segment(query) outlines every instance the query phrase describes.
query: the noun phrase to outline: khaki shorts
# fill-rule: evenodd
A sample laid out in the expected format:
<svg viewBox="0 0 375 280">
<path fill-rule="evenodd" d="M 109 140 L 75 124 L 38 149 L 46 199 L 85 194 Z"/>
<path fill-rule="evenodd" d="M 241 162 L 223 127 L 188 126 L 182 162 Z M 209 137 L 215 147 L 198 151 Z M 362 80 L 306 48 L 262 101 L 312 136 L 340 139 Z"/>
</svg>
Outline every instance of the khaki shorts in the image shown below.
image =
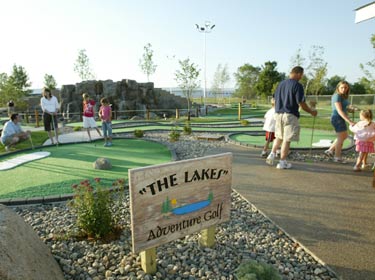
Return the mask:
<svg viewBox="0 0 375 280">
<path fill-rule="evenodd" d="M 295 141 L 299 141 L 300 129 L 298 118 L 295 115 L 287 113 L 276 113 L 275 116 L 276 121 L 275 130 L 275 137 L 284 140 L 288 142 Z"/>
</svg>

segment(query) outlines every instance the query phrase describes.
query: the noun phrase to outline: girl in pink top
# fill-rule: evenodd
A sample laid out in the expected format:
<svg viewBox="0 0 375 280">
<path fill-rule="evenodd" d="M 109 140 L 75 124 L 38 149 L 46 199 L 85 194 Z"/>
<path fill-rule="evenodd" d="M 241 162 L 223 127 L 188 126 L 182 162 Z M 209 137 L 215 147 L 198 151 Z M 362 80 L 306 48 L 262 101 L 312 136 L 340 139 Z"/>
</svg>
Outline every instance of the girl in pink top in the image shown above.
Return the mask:
<svg viewBox="0 0 375 280">
<path fill-rule="evenodd" d="M 367 161 L 368 153 L 374 153 L 374 145 L 373 141 L 375 140 L 375 124 L 372 120 L 372 111 L 368 109 L 364 110 L 361 110 L 360 115 L 360 121 L 355 124 L 350 126 L 350 130 L 354 133 L 354 137 L 356 146 L 356 151 L 360 153 L 357 159 L 356 164 L 353 168 L 354 171 L 358 171 L 368 168 Z"/>
<path fill-rule="evenodd" d="M 90 132 L 90 128 L 95 128 L 98 133 L 100 137 L 102 136 L 96 124 L 96 122 L 94 117 L 95 111 L 94 113 L 95 105 L 95 101 L 91 99 L 87 93 L 84 93 L 82 97 L 83 97 L 83 128 L 86 128 L 89 138 L 90 143 L 92 141 Z"/>
<path fill-rule="evenodd" d="M 107 99 L 108 98 L 102 98 L 101 101 L 101 106 L 99 110 L 99 115 L 102 121 L 102 129 L 104 137 L 105 142 L 103 146 L 108 147 L 112 146 L 112 125 L 111 120 L 112 112 L 111 107 Z"/>
</svg>

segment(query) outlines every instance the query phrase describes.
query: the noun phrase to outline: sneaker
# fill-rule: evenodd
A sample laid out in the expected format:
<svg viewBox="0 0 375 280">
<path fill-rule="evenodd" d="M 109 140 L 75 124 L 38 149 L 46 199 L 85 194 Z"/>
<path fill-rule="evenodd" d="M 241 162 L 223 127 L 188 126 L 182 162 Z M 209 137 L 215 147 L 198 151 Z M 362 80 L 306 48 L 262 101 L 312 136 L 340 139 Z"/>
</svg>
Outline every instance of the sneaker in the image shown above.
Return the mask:
<svg viewBox="0 0 375 280">
<path fill-rule="evenodd" d="M 274 165 L 274 163 L 275 155 L 271 152 L 268 156 L 266 160 L 266 163 L 269 165 Z"/>
<path fill-rule="evenodd" d="M 112 146 L 112 142 L 108 142 L 107 147 L 111 147 Z"/>
<path fill-rule="evenodd" d="M 370 164 L 362 164 L 361 167 L 362 170 L 371 170 L 372 169 L 372 165 Z"/>
<path fill-rule="evenodd" d="M 344 158 L 338 157 L 334 157 L 333 160 L 333 162 L 338 163 L 345 164 L 348 162 L 343 159 Z"/>
<path fill-rule="evenodd" d="M 325 150 L 327 151 L 324 151 L 324 154 L 330 158 L 334 157 L 333 152 L 329 150 Z"/>
<path fill-rule="evenodd" d="M 353 168 L 353 171 L 357 171 L 355 172 L 361 171 L 361 167 L 355 165 Z"/>
<path fill-rule="evenodd" d="M 107 141 L 106 144 L 105 142 L 103 146 L 105 147 L 109 146 L 108 145 Z"/>
<path fill-rule="evenodd" d="M 264 158 L 267 157 L 267 152 L 266 151 L 262 151 L 261 156 L 262 157 Z"/>
<path fill-rule="evenodd" d="M 287 162 L 286 160 L 282 160 L 284 161 L 279 161 L 279 162 L 276 167 L 278 169 L 290 169 L 292 166 L 292 164 Z"/>
</svg>

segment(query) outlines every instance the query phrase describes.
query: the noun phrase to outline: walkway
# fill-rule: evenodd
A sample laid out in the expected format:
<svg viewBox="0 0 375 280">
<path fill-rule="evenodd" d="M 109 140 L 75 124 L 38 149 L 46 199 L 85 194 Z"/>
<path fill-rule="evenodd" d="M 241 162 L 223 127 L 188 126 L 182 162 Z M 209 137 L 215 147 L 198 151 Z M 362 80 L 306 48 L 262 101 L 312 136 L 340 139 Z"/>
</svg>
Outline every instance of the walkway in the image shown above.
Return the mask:
<svg viewBox="0 0 375 280">
<path fill-rule="evenodd" d="M 278 170 L 265 164 L 265 160 L 260 157 L 260 150 L 232 145 L 227 145 L 208 152 L 210 154 L 233 152 L 233 188 L 237 191 L 288 233 L 300 242 L 346 280 L 375 280 L 375 190 L 372 186 L 372 172 L 352 172 L 352 164 L 340 165 L 329 162 L 310 163 L 300 162 L 293 162 L 293 169 L 287 170 Z"/>
</svg>

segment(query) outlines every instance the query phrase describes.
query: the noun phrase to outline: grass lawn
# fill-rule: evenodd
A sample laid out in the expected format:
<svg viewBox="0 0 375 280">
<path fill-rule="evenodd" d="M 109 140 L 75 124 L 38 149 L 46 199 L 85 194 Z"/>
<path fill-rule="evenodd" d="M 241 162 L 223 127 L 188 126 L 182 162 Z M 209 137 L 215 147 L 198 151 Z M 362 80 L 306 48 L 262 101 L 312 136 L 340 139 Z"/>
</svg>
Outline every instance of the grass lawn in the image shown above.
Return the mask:
<svg viewBox="0 0 375 280">
<path fill-rule="evenodd" d="M 37 151 L 41 150 L 51 152 L 51 156 L 24 164 L 12 169 L 4 171 L 0 171 L 1 175 L 2 186 L 0 189 L 0 199 L 9 198 L 24 198 L 56 195 L 72 193 L 71 189 L 71 185 L 86 179 L 102 178 L 102 187 L 111 187 L 113 182 L 121 178 L 128 180 L 128 169 L 168 162 L 171 160 L 171 152 L 164 146 L 157 143 L 136 139 L 115 139 L 113 148 L 104 148 L 101 141 L 92 143 L 71 144 L 47 147 L 34 150 Z M 110 170 L 98 170 L 93 168 L 93 162 L 100 157 L 106 157 L 111 161 L 113 168 Z M 23 154 L 30 153 L 30 151 L 10 155 L 2 156 L 1 161 Z"/>
</svg>

